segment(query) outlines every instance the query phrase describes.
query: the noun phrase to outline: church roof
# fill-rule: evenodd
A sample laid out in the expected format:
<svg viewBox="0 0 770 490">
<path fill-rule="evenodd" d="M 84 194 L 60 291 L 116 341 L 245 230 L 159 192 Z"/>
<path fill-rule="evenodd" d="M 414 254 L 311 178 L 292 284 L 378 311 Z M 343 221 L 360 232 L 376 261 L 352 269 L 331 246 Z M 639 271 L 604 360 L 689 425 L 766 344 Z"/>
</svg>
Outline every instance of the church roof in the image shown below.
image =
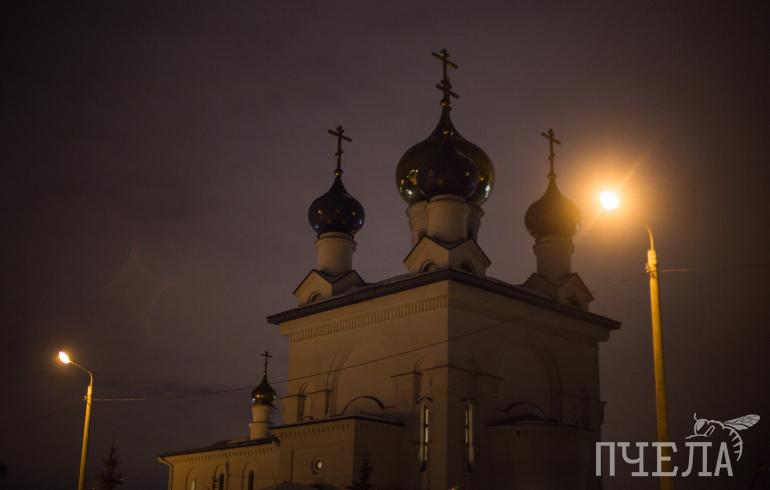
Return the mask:
<svg viewBox="0 0 770 490">
<path fill-rule="evenodd" d="M 160 458 L 190 454 L 203 453 L 212 451 L 229 449 L 268 444 L 279 441 L 278 439 L 272 436 L 258 439 L 243 439 L 218 441 L 208 446 L 179 450 L 163 453 L 158 455 Z"/>
<path fill-rule="evenodd" d="M 208 446 L 172 451 L 159 454 L 159 458 L 178 456 L 222 450 L 269 444 L 280 441 L 275 435 L 258 439 L 248 439 L 226 440 L 216 442 Z M 364 414 L 354 414 L 314 420 L 308 420 L 301 422 L 272 426 L 270 430 L 277 430 L 309 425 L 330 423 L 345 420 L 360 420 L 396 426 L 403 426 L 403 423 L 374 415 Z"/>
<path fill-rule="evenodd" d="M 300 422 L 279 425 L 272 427 L 272 430 L 277 430 L 308 425 L 323 424 L 347 420 L 360 420 L 397 426 L 403 426 L 404 423 L 374 415 L 357 413 L 359 414 L 336 416 L 314 420 L 307 420 Z"/>
<path fill-rule="evenodd" d="M 450 280 L 472 286 L 560 313 L 610 329 L 618 329 L 621 323 L 610 318 L 557 302 L 548 297 L 530 289 L 488 277 L 483 277 L 452 268 L 442 268 L 434 271 L 418 273 L 411 273 L 393 277 L 382 281 L 351 289 L 341 294 L 313 303 L 268 316 L 267 321 L 274 325 L 326 311 L 438 282 Z"/>
</svg>

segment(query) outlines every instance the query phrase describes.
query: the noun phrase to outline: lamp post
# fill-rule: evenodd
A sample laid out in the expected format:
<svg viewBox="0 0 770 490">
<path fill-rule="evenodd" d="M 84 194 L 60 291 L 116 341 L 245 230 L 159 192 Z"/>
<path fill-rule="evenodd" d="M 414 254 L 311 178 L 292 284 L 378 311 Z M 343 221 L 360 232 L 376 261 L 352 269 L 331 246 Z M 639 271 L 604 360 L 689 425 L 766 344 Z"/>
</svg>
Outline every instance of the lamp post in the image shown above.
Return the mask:
<svg viewBox="0 0 770 490">
<path fill-rule="evenodd" d="M 667 400 L 665 378 L 660 299 L 658 260 L 654 242 L 654 238 L 651 228 L 645 224 L 645 228 L 649 238 L 649 246 L 645 267 L 649 280 L 654 374 L 655 386 L 657 434 L 658 442 L 669 442 Z M 613 192 L 602 192 L 599 197 L 603 208 L 607 210 L 613 210 L 618 208 L 620 204 L 619 198 Z M 671 473 L 671 456 L 670 447 L 664 445 L 661 460 L 661 467 L 662 473 Z M 673 490 L 673 479 L 669 476 L 660 476 L 660 490 Z"/>
<path fill-rule="evenodd" d="M 92 401 L 93 382 L 94 378 L 93 373 L 88 369 L 72 361 L 68 354 L 61 350 L 58 355 L 60 362 L 66 365 L 71 364 L 88 373 L 89 377 L 89 382 L 86 393 L 85 402 L 85 417 L 83 433 L 78 484 L 78 490 L 84 490 L 87 455 L 88 451 L 88 443 L 90 420 Z"/>
</svg>

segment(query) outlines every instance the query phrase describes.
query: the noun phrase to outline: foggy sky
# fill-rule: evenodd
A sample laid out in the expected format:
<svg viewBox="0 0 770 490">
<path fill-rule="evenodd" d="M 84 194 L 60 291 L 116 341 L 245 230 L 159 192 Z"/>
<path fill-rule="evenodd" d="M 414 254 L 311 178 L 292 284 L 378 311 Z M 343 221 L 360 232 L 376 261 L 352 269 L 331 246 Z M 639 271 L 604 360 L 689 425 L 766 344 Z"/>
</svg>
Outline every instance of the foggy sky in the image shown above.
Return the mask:
<svg viewBox="0 0 770 490">
<path fill-rule="evenodd" d="M 662 267 L 699 269 L 662 275 L 662 292 L 672 439 L 679 442 L 692 431 L 692 414 L 722 420 L 757 412 L 764 418 L 744 436 L 745 452 L 732 482 L 681 480 L 676 488 L 745 488 L 759 465 L 770 463 L 769 329 L 770 177 L 767 146 L 770 110 L 767 3 L 685 2 L 631 5 L 627 2 L 483 2 L 271 2 L 217 3 L 61 2 L 2 7 L 2 75 L 0 79 L 0 158 L 4 230 L 2 244 L 3 322 L 0 353 L 4 392 L 0 406 L 0 458 L 10 473 L 0 489 L 72 489 L 77 478 L 85 375 L 54 362 L 61 347 L 96 373 L 95 397 L 149 397 L 145 402 L 94 402 L 89 470 L 90 483 L 115 436 L 128 489 L 166 488 L 166 469 L 155 461 L 157 453 L 246 436 L 250 413 L 248 389 L 215 396 L 167 398 L 258 384 L 261 351 L 274 352 L 271 380 L 285 380 L 287 343 L 264 317 L 295 306 L 292 290 L 314 264 L 314 235 L 306 221 L 307 206 L 333 182 L 335 140 L 325 132 L 341 123 L 353 140 L 344 153 L 345 185 L 366 209 L 366 223 L 357 237 L 356 268 L 369 283 L 405 272 L 401 262 L 410 249 L 408 221 L 394 184 L 395 165 L 405 150 L 428 135 L 438 120 L 440 65 L 429 53 L 446 47 L 460 67 L 450 75 L 459 97 L 452 116 L 461 134 L 485 149 L 495 164 L 498 182 L 485 208 L 479 243 L 493 262 L 488 275 L 519 285 L 535 269 L 532 242 L 523 225 L 524 210 L 546 190 L 547 144 L 539 134 L 552 126 L 561 140 L 555 165 L 561 190 L 580 205 L 585 219 L 576 243 L 574 267 L 597 297 L 590 309 L 624 323 L 600 349 L 605 441 L 652 441 L 656 436 L 643 227 L 630 218 L 597 216 L 596 191 L 624 182 L 623 193 L 634 215 L 654 228 Z M 653 479 L 606 481 L 605 489 L 657 488 Z"/>
</svg>

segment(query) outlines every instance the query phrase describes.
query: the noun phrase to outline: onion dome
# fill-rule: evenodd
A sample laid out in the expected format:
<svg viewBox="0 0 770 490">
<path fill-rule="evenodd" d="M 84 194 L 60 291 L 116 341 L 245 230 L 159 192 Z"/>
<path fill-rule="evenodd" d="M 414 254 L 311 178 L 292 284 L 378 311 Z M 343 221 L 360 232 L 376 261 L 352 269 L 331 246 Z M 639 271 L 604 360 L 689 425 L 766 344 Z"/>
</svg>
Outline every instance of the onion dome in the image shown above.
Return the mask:
<svg viewBox="0 0 770 490">
<path fill-rule="evenodd" d="M 559 237 L 570 238 L 577 233 L 581 220 L 579 208 L 561 193 L 556 183 L 556 174 L 552 173 L 548 175 L 549 183 L 544 195 L 528 207 L 525 216 L 525 224 L 529 233 L 537 239 L 548 237 Z"/>
<path fill-rule="evenodd" d="M 561 194 L 556 183 L 556 174 L 554 170 L 554 162 L 555 158 L 554 145 L 562 144 L 555 136 L 553 129 L 541 134 L 549 143 L 549 154 L 550 170 L 548 175 L 549 183 L 545 193 L 541 198 L 530 205 L 525 214 L 525 225 L 530 234 L 537 239 L 549 237 L 572 238 L 578 231 L 581 219 L 578 207 L 570 200 Z"/>
<path fill-rule="evenodd" d="M 328 130 L 328 133 L 337 138 L 337 150 L 335 154 L 337 161 L 335 172 L 335 179 L 329 191 L 313 201 L 308 211 L 308 221 L 318 235 L 329 232 L 338 232 L 353 235 L 361 229 L 365 220 L 364 210 L 360 202 L 348 193 L 342 182 L 342 176 L 343 172 L 341 166 L 343 152 L 342 145 L 343 140 L 351 143 L 352 139 L 344 135 L 344 130 L 342 126 L 338 126 L 335 130 Z"/>
<path fill-rule="evenodd" d="M 271 406 L 277 399 L 277 394 L 276 392 L 269 383 L 267 377 L 269 359 L 272 357 L 267 350 L 260 355 L 264 358 L 264 369 L 262 381 L 251 393 L 252 405 Z"/>
<path fill-rule="evenodd" d="M 277 394 L 276 392 L 269 383 L 267 379 L 267 373 L 264 373 L 261 383 L 251 392 L 252 405 L 272 405 L 277 399 Z"/>
<path fill-rule="evenodd" d="M 474 194 L 479 184 L 477 167 L 471 159 L 456 149 L 454 145 L 448 137 L 444 137 L 435 153 L 420 165 L 417 174 L 418 187 L 424 197 L 430 199 L 435 196 L 445 194 L 451 194 L 467 199 Z"/>
<path fill-rule="evenodd" d="M 426 139 L 407 150 L 398 163 L 396 171 L 396 184 L 402 198 L 409 204 L 427 199 L 420 186 L 418 177 L 421 166 L 426 163 L 433 157 L 445 150 L 443 141 L 447 140 L 455 150 L 471 160 L 476 168 L 474 191 L 467 196 L 468 202 L 478 205 L 483 204 L 488 198 L 491 193 L 495 180 L 494 166 L 486 153 L 478 146 L 462 137 L 452 123 L 450 116 L 451 106 L 444 105 L 439 123 L 434 130 Z"/>
<path fill-rule="evenodd" d="M 329 232 L 339 232 L 353 235 L 363 227 L 365 217 L 364 209 L 360 202 L 347 192 L 342 182 L 342 170 L 338 168 L 335 172 L 335 178 L 333 184 L 327 192 L 313 201 L 308 210 L 308 221 L 318 235 Z"/>
</svg>

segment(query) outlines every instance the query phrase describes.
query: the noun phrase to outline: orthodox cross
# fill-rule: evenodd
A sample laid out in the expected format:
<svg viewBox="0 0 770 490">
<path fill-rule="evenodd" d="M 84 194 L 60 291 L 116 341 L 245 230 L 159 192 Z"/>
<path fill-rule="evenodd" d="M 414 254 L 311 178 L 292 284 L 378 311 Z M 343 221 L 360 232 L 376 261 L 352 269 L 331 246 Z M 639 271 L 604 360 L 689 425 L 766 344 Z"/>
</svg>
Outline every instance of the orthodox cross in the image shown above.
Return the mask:
<svg viewBox="0 0 770 490">
<path fill-rule="evenodd" d="M 269 359 L 273 357 L 274 356 L 270 355 L 269 351 L 266 350 L 264 353 L 260 354 L 260 356 L 264 357 L 264 373 L 267 374 L 267 371 Z"/>
<path fill-rule="evenodd" d="M 332 135 L 337 137 L 337 152 L 334 154 L 337 158 L 337 166 L 334 174 L 338 176 L 342 174 L 341 165 L 341 159 L 344 152 L 342 148 L 342 141 L 344 140 L 352 143 L 352 139 L 344 135 L 344 129 L 340 124 L 336 129 L 336 131 L 332 130 L 328 130 L 328 133 Z"/>
<path fill-rule="evenodd" d="M 554 148 L 554 144 L 559 145 L 562 143 L 555 138 L 555 133 L 553 129 L 549 129 L 547 133 L 545 132 L 541 135 L 549 141 L 549 153 L 550 169 L 549 176 L 555 176 L 554 169 L 554 161 L 555 157 Z"/>
<path fill-rule="evenodd" d="M 450 55 L 446 49 L 442 49 L 439 53 L 432 52 L 431 54 L 442 62 L 442 70 L 443 76 L 441 82 L 435 86 L 442 91 L 443 96 L 441 102 L 442 107 L 447 107 L 451 106 L 451 97 L 458 98 L 459 100 L 459 95 L 451 90 L 452 88 L 448 75 L 448 67 L 450 66 L 455 69 L 457 69 L 458 65 L 449 60 Z"/>
</svg>

